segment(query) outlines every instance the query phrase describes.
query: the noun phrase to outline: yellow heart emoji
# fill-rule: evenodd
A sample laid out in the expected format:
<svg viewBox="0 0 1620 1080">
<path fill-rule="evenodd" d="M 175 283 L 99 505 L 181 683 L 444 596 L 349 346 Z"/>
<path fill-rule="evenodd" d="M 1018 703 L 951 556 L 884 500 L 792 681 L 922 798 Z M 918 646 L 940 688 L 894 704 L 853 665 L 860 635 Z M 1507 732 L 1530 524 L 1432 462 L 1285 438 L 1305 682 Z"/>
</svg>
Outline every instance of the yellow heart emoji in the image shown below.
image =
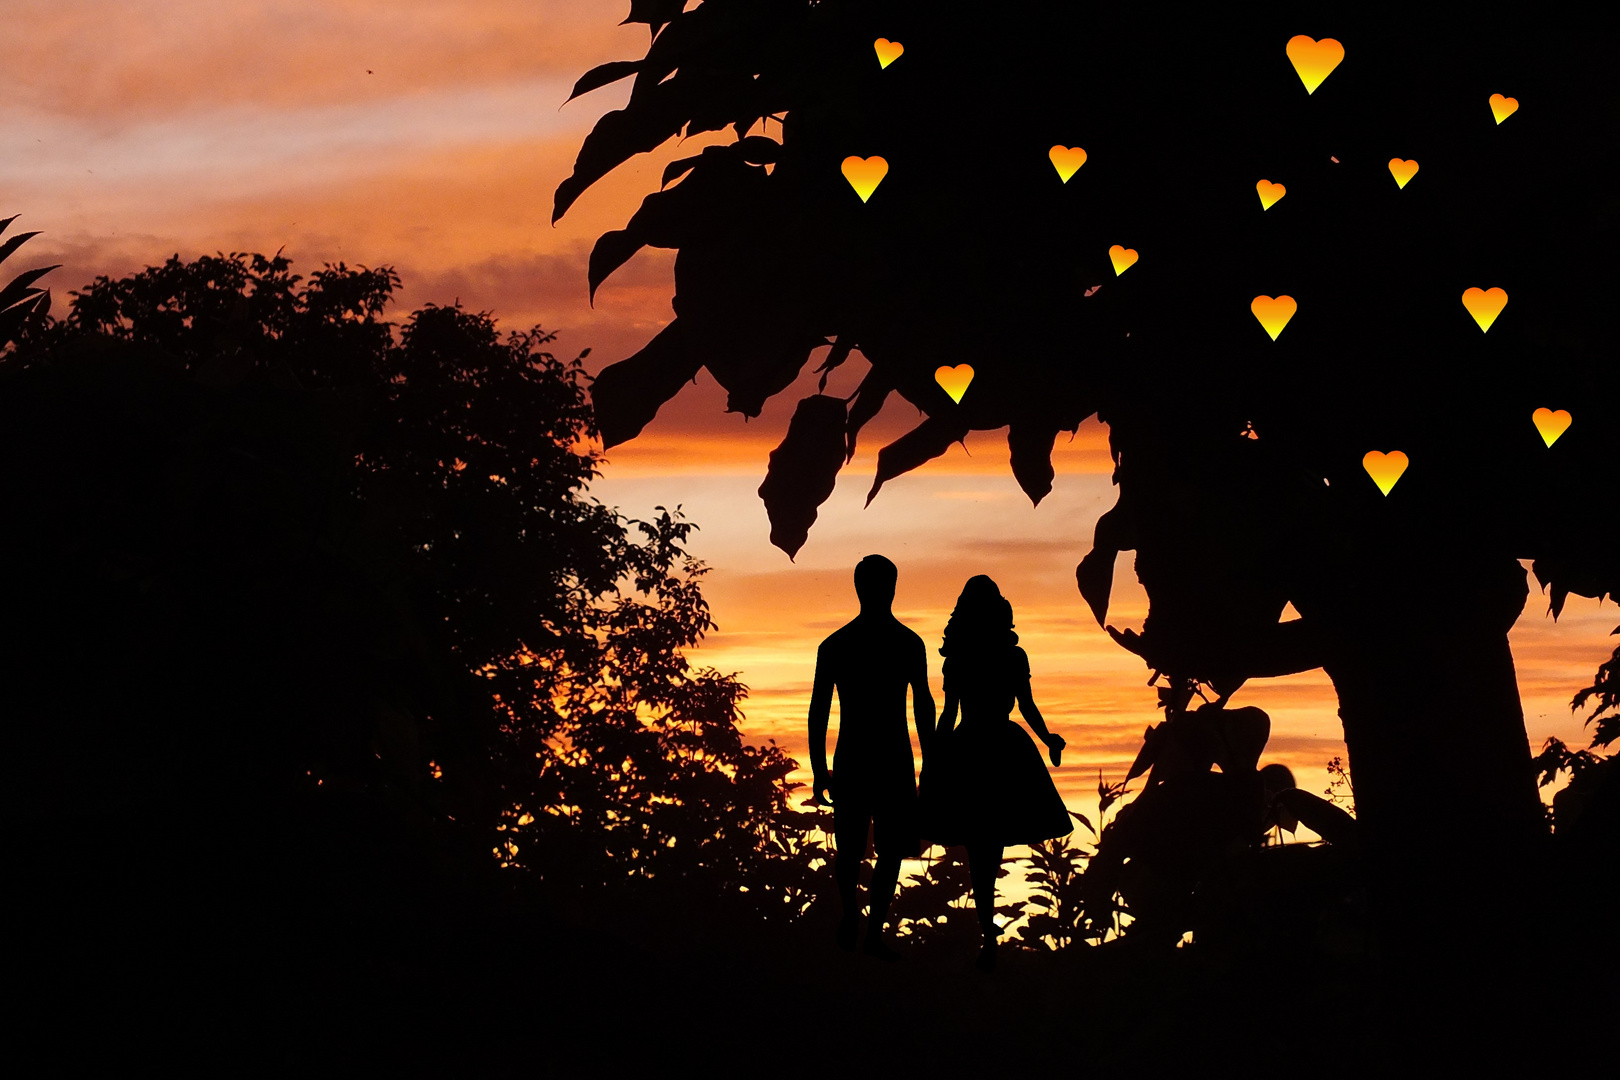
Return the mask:
<svg viewBox="0 0 1620 1080">
<path fill-rule="evenodd" d="M 1477 287 L 1470 287 L 1462 295 L 1462 302 L 1483 332 L 1487 333 L 1508 302 L 1508 295 L 1502 288 L 1494 287 L 1484 290 Z"/>
<path fill-rule="evenodd" d="M 1397 158 L 1392 158 L 1388 164 L 1389 169 L 1399 188 L 1402 190 L 1419 169 L 1419 164 L 1414 160 L 1404 160 Z"/>
<path fill-rule="evenodd" d="M 1383 494 L 1387 496 L 1404 473 L 1409 465 L 1408 456 L 1403 452 L 1396 450 L 1387 454 L 1376 451 L 1370 451 L 1363 457 L 1363 466 Z"/>
<path fill-rule="evenodd" d="M 1519 108 L 1519 102 L 1514 98 L 1504 96 L 1498 93 L 1490 95 L 1488 100 L 1495 121 L 1499 125 Z"/>
<path fill-rule="evenodd" d="M 1562 409 L 1555 411 L 1542 407 L 1535 410 L 1531 416 L 1546 445 L 1549 449 L 1572 424 L 1572 416 L 1568 411 Z"/>
<path fill-rule="evenodd" d="M 1139 255 L 1135 249 L 1127 249 L 1120 245 L 1112 245 L 1109 250 L 1110 259 L 1117 276 L 1121 275 L 1138 261 Z"/>
<path fill-rule="evenodd" d="M 884 157 L 878 156 L 864 159 L 857 156 L 851 156 L 844 159 L 841 168 L 843 174 L 864 203 L 868 200 L 889 171 L 889 165 Z"/>
<path fill-rule="evenodd" d="M 1292 297 L 1284 295 L 1274 298 L 1262 295 L 1254 298 L 1251 304 L 1251 311 L 1274 342 L 1297 311 L 1297 303 Z"/>
<path fill-rule="evenodd" d="M 1084 165 L 1087 159 L 1086 151 L 1079 147 L 1070 148 L 1055 144 L 1049 152 L 1049 158 L 1056 169 L 1061 180 L 1065 183 Z"/>
<path fill-rule="evenodd" d="M 935 372 L 935 380 L 956 403 L 960 403 L 974 376 L 974 369 L 969 364 L 960 364 L 953 367 L 941 366 Z"/>
<path fill-rule="evenodd" d="M 898 42 L 892 42 L 885 38 L 878 38 L 874 43 L 875 51 L 880 64 L 880 68 L 886 69 L 892 62 L 900 57 L 904 50 L 903 45 Z"/>
<path fill-rule="evenodd" d="M 1327 38 L 1317 41 L 1305 35 L 1297 35 L 1286 42 L 1285 51 L 1308 92 L 1312 94 L 1345 57 L 1345 49 L 1336 39 Z"/>
<path fill-rule="evenodd" d="M 1265 179 L 1261 179 L 1256 186 L 1263 211 L 1268 209 L 1286 195 L 1286 187 L 1279 183 L 1273 183 Z"/>
</svg>

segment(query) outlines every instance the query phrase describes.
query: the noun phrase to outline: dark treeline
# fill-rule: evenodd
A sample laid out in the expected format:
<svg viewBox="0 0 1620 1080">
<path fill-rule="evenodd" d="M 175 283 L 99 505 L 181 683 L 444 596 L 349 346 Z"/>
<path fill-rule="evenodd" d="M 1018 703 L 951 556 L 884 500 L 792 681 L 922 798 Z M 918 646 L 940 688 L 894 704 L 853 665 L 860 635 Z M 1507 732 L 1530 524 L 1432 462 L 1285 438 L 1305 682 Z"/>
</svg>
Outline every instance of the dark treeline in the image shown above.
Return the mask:
<svg viewBox="0 0 1620 1080">
<path fill-rule="evenodd" d="M 1105 784 L 1101 837 L 1033 849 L 1034 899 L 1002 913 L 1026 918 L 996 984 L 973 984 L 945 939 L 974 932 L 962 853 L 946 851 L 897 900 L 908 969 L 875 973 L 829 953 L 835 907 L 822 816 L 797 810 L 785 754 L 742 740 L 738 677 L 691 665 L 685 655 L 712 626 L 678 509 L 635 522 L 589 498 L 596 431 L 581 362 L 557 360 L 543 331 L 501 334 L 489 316 L 432 304 L 390 323 L 393 272 L 331 265 L 302 279 L 284 258 L 232 254 L 168 263 L 76 291 L 59 319 L 31 271 L 0 292 L 0 500 L 5 509 L 0 710 L 5 722 L 5 848 L 18 906 L 17 978 L 34 1033 L 89 1032 L 46 1050 L 133 1060 L 156 1049 L 203 1062 L 309 1069 L 443 1061 L 483 1075 L 755 1055 L 779 1062 L 819 1013 L 877 1062 L 1097 1064 L 1201 1058 L 1174 1030 L 1209 1040 L 1293 1000 L 1300 1026 L 1274 1037 L 1299 1048 L 1332 1031 L 1331 1072 L 1375 1059 L 1403 1027 L 1379 1010 L 1380 946 L 1366 921 L 1353 818 L 1259 768 L 1264 716 L 1164 701 L 1169 719 L 1130 776 L 1155 794 L 1122 804 L 1127 783 Z M 1602 858 L 1617 696 L 1613 660 L 1576 701 L 1598 707 L 1594 751 L 1550 747 L 1537 764 L 1575 775 L 1556 811 L 1586 863 Z M 1596 958 L 1572 950 L 1564 1002 L 1593 1007 L 1581 981 Z M 1335 843 L 1312 847 L 1265 842 L 1302 819 Z M 1050 1034 L 1084 1016 L 1097 1031 L 1085 1046 Z"/>
</svg>

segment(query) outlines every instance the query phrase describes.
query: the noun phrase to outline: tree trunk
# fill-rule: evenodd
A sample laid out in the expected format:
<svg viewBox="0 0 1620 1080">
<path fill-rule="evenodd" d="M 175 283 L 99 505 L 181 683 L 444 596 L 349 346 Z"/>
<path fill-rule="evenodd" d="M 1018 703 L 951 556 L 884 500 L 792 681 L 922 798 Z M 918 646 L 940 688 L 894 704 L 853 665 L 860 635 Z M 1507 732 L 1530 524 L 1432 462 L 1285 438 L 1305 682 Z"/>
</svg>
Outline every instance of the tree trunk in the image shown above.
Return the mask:
<svg viewBox="0 0 1620 1080">
<path fill-rule="evenodd" d="M 1458 1038 L 1470 1038 L 1488 1016 L 1523 1025 L 1521 994 L 1540 928 L 1536 900 L 1547 884 L 1543 865 L 1549 838 L 1537 792 L 1508 636 L 1528 593 L 1522 568 L 1511 562 L 1460 573 L 1435 574 L 1433 562 L 1402 573 L 1386 565 L 1371 566 L 1328 604 L 1326 669 L 1338 693 L 1375 920 L 1390 973 L 1406 995 L 1400 1012 L 1417 1025 L 1459 1021 Z M 1461 593 L 1437 582 L 1464 582 Z"/>
</svg>

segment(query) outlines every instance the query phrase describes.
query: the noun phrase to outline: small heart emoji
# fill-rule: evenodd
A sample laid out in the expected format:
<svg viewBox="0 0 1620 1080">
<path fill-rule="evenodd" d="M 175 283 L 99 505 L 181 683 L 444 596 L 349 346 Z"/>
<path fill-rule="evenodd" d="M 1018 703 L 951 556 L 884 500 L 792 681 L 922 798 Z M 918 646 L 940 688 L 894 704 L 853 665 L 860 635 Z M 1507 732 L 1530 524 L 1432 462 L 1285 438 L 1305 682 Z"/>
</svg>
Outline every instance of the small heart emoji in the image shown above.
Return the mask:
<svg viewBox="0 0 1620 1080">
<path fill-rule="evenodd" d="M 888 162 L 881 155 L 863 159 L 857 156 L 849 156 L 842 162 L 841 171 L 852 187 L 865 204 L 885 177 L 889 169 Z"/>
<path fill-rule="evenodd" d="M 1549 449 L 1571 425 L 1572 419 L 1570 412 L 1562 409 L 1555 411 L 1542 407 L 1535 410 L 1531 416 L 1546 445 Z"/>
<path fill-rule="evenodd" d="M 1388 167 L 1399 188 L 1403 189 L 1417 172 L 1419 168 L 1418 162 L 1414 160 L 1404 160 L 1397 158 L 1392 158 L 1389 162 Z"/>
<path fill-rule="evenodd" d="M 1336 39 L 1327 38 L 1317 41 L 1306 35 L 1297 35 L 1287 42 L 1285 51 L 1308 92 L 1312 94 L 1345 57 L 1345 49 Z"/>
<path fill-rule="evenodd" d="M 1519 108 L 1519 102 L 1514 98 L 1497 93 L 1489 96 L 1489 103 L 1495 122 L 1499 125 Z"/>
<path fill-rule="evenodd" d="M 1087 159 L 1086 151 L 1079 147 L 1070 148 L 1055 144 L 1049 152 L 1049 157 L 1063 183 L 1067 183 L 1072 176 L 1084 165 Z"/>
<path fill-rule="evenodd" d="M 1110 259 L 1117 276 L 1121 275 L 1138 261 L 1139 255 L 1135 249 L 1127 249 L 1120 245 L 1112 245 L 1109 250 Z"/>
<path fill-rule="evenodd" d="M 885 38 L 878 38 L 874 43 L 875 52 L 880 63 L 880 68 L 885 69 L 895 60 L 901 56 L 904 50 L 903 45 L 898 42 L 892 42 Z"/>
<path fill-rule="evenodd" d="M 974 377 L 974 369 L 966 363 L 953 366 L 940 366 L 935 373 L 935 380 L 956 403 L 960 403 Z"/>
<path fill-rule="evenodd" d="M 1409 465 L 1408 456 L 1403 452 L 1396 450 L 1387 454 L 1376 451 L 1369 451 L 1363 458 L 1364 468 L 1382 493 L 1387 496 L 1404 473 Z"/>
<path fill-rule="evenodd" d="M 1274 342 L 1297 311 L 1297 303 L 1292 297 L 1284 295 L 1274 298 L 1262 295 L 1254 298 L 1251 304 L 1251 311 Z"/>
<path fill-rule="evenodd" d="M 1484 290 L 1477 287 L 1470 287 L 1462 295 L 1462 303 L 1473 317 L 1483 332 L 1487 333 L 1508 302 L 1508 295 L 1502 288 L 1494 287 Z"/>
<path fill-rule="evenodd" d="M 1286 195 L 1286 187 L 1279 183 L 1274 183 L 1262 178 L 1255 186 L 1261 202 L 1263 211 L 1268 209 Z"/>
</svg>

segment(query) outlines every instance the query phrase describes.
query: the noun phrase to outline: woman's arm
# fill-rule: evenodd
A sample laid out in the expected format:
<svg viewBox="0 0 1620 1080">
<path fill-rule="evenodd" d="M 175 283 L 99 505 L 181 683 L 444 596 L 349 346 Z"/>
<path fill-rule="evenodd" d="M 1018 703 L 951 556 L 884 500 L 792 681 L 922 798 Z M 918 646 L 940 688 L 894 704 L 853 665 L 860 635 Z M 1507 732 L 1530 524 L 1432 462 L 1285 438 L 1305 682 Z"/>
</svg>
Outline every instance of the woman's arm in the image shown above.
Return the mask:
<svg viewBox="0 0 1620 1080">
<path fill-rule="evenodd" d="M 1057 768 L 1060 764 L 1061 753 L 1066 744 L 1063 737 L 1049 731 L 1041 714 L 1034 701 L 1029 681 L 1025 680 L 1018 691 L 1017 698 L 1020 711 L 1025 721 L 1040 739 L 1047 745 L 1052 765 Z"/>
</svg>

